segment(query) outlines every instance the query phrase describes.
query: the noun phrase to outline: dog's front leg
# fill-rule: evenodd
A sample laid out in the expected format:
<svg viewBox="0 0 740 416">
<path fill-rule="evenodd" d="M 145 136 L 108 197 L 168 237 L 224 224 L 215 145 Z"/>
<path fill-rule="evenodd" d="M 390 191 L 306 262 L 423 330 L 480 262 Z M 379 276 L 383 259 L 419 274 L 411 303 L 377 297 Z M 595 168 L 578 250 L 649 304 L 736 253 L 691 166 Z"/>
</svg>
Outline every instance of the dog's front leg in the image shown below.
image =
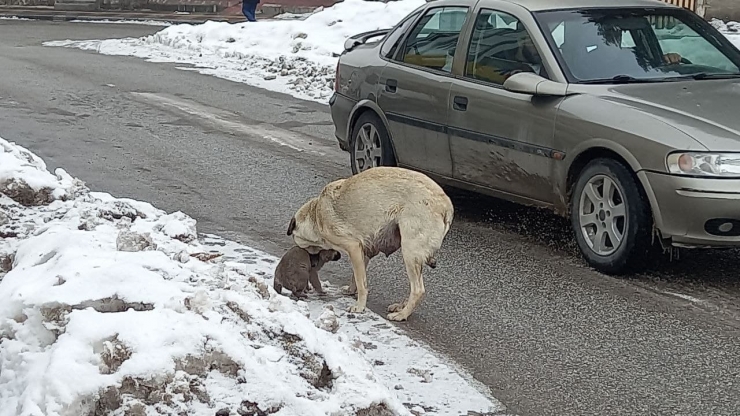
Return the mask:
<svg viewBox="0 0 740 416">
<path fill-rule="evenodd" d="M 342 293 L 347 296 L 353 296 L 353 297 L 357 295 L 357 287 L 354 275 L 354 272 L 352 277 L 351 275 L 349 286 L 342 286 Z M 364 265 L 366 271 L 371 258 L 364 255 Z"/>
<path fill-rule="evenodd" d="M 357 302 L 351 307 L 349 311 L 355 313 L 359 313 L 364 311 L 366 306 L 368 292 L 366 278 L 366 267 L 365 256 L 361 244 L 355 244 L 351 249 L 347 250 L 352 265 L 354 280 L 357 292 Z"/>
<path fill-rule="evenodd" d="M 317 293 L 321 295 L 325 294 L 325 292 L 322 287 L 322 284 L 319 277 L 317 272 L 313 269 L 309 274 L 309 281 L 310 285 Z"/>
</svg>

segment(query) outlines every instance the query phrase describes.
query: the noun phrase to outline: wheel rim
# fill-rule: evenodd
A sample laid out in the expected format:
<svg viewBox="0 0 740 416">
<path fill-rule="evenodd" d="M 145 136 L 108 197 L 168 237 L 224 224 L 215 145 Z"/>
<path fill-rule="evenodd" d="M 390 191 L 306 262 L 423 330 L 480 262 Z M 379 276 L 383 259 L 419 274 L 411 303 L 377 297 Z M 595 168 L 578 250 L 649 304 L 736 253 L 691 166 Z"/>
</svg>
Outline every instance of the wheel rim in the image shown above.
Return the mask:
<svg viewBox="0 0 740 416">
<path fill-rule="evenodd" d="M 589 180 L 580 195 L 579 214 L 579 225 L 585 241 L 593 252 L 601 256 L 609 256 L 619 249 L 627 232 L 628 222 L 625 203 L 622 190 L 610 177 L 603 175 L 596 175 Z"/>
<path fill-rule="evenodd" d="M 382 160 L 382 145 L 378 131 L 372 123 L 365 123 L 359 130 L 355 139 L 354 154 L 354 159 L 356 163 L 358 171 L 363 171 L 374 167 L 381 166 Z"/>
</svg>

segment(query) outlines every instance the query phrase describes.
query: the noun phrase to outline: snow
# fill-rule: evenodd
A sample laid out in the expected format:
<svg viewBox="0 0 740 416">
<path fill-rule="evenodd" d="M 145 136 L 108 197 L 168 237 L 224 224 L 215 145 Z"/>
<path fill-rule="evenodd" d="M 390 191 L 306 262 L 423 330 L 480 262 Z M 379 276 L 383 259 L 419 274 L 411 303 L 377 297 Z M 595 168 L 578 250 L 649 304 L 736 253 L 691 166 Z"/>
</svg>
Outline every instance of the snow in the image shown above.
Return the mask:
<svg viewBox="0 0 740 416">
<path fill-rule="evenodd" d="M 292 95 L 298 98 L 327 103 L 332 91 L 337 59 L 335 55 L 342 52 L 344 41 L 350 36 L 366 31 L 391 27 L 413 10 L 424 4 L 424 0 L 407 0 L 388 2 L 353 0 L 347 0 L 315 13 L 302 20 L 285 20 L 249 22 L 235 24 L 211 21 L 198 25 L 176 24 L 150 36 L 139 38 L 77 41 L 69 40 L 45 42 L 45 46 L 72 47 L 112 55 L 136 56 L 152 62 L 170 62 L 194 65 L 199 72 Z"/>
<path fill-rule="evenodd" d="M 76 19 L 74 20 L 70 20 L 71 23 L 80 23 L 103 24 L 132 24 L 136 25 L 157 26 L 170 26 L 174 24 L 168 21 L 146 20 L 131 20 L 127 19 L 121 20 L 111 20 L 107 19 L 93 20 Z"/>
<path fill-rule="evenodd" d="M 95 51 L 103 54 L 141 57 L 152 62 L 166 62 L 192 65 L 198 72 L 287 94 L 303 99 L 327 103 L 331 94 L 337 59 L 336 54 L 341 53 L 344 42 L 348 37 L 365 31 L 392 27 L 414 9 L 424 4 L 425 0 L 404 0 L 385 3 L 376 1 L 346 0 L 331 7 L 302 15 L 286 13 L 276 16 L 276 20 L 234 24 L 212 21 L 197 25 L 185 24 L 173 25 L 153 35 L 140 38 L 77 41 L 67 40 L 45 42 L 44 46 L 69 47 Z M 667 50 L 689 57 L 692 61 L 730 67 L 728 62 L 715 54 L 704 51 L 705 41 L 676 33 L 670 33 L 678 37 L 662 41 Z M 740 46 L 740 24 L 713 19 L 711 23 L 735 44 Z M 194 69 L 183 66 L 178 69 Z"/>
<path fill-rule="evenodd" d="M 0 20 L 5 20 L 24 21 L 31 21 L 35 19 L 16 17 L 18 16 L 0 16 Z"/>
<path fill-rule="evenodd" d="M 260 251 L 213 235 L 197 236 L 196 221 L 180 211 L 168 214 L 147 203 L 93 191 L 61 169 L 49 173 L 43 160 L 19 145 L 0 139 L 0 330 L 0 416 L 60 416 L 89 414 L 132 415 L 212 415 L 224 408 L 242 414 L 307 415 L 406 415 L 427 413 L 449 415 L 503 411 L 503 406 L 450 362 L 375 313 L 353 315 L 345 312 L 352 300 L 338 295 L 338 289 L 326 283 L 327 297 L 312 295 L 307 302 L 293 300 L 272 290 L 272 274 L 278 259 Z"/>
<path fill-rule="evenodd" d="M 722 33 L 726 37 L 737 47 L 740 48 L 740 23 L 731 21 L 732 22 L 725 22 L 721 20 L 717 19 L 713 19 L 709 22 Z"/>
</svg>

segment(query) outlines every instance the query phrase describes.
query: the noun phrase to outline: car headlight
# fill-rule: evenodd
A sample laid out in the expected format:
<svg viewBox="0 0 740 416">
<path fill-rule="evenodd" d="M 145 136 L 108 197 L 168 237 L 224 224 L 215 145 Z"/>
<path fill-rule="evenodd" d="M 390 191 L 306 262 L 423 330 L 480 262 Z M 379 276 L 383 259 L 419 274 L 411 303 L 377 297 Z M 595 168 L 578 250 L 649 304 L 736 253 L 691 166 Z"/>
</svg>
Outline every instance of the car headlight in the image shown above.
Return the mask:
<svg viewBox="0 0 740 416">
<path fill-rule="evenodd" d="M 669 172 L 673 174 L 696 176 L 719 177 L 740 177 L 740 153 L 714 153 L 692 152 L 678 152 L 667 155 L 667 167 Z"/>
</svg>

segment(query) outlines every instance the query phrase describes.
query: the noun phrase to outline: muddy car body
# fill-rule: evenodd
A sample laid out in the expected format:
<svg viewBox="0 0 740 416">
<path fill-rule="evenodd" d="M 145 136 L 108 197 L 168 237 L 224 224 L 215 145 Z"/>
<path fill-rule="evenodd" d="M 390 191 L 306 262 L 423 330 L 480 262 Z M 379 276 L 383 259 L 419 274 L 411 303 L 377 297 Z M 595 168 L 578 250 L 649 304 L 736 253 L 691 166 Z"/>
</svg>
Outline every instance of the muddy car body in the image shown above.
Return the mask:
<svg viewBox="0 0 740 416">
<path fill-rule="evenodd" d="M 580 249 L 589 264 L 602 272 L 618 274 L 638 270 L 655 239 L 665 247 L 740 247 L 740 120 L 734 107 L 740 100 L 740 52 L 722 34 L 692 12 L 655 0 L 620 0 L 605 6 L 598 0 L 434 0 L 413 11 L 394 28 L 356 35 L 348 39 L 339 60 L 331 111 L 340 147 L 349 152 L 353 173 L 379 165 L 396 165 L 424 172 L 442 184 L 463 188 L 524 204 L 547 208 L 570 218 Z"/>
</svg>

